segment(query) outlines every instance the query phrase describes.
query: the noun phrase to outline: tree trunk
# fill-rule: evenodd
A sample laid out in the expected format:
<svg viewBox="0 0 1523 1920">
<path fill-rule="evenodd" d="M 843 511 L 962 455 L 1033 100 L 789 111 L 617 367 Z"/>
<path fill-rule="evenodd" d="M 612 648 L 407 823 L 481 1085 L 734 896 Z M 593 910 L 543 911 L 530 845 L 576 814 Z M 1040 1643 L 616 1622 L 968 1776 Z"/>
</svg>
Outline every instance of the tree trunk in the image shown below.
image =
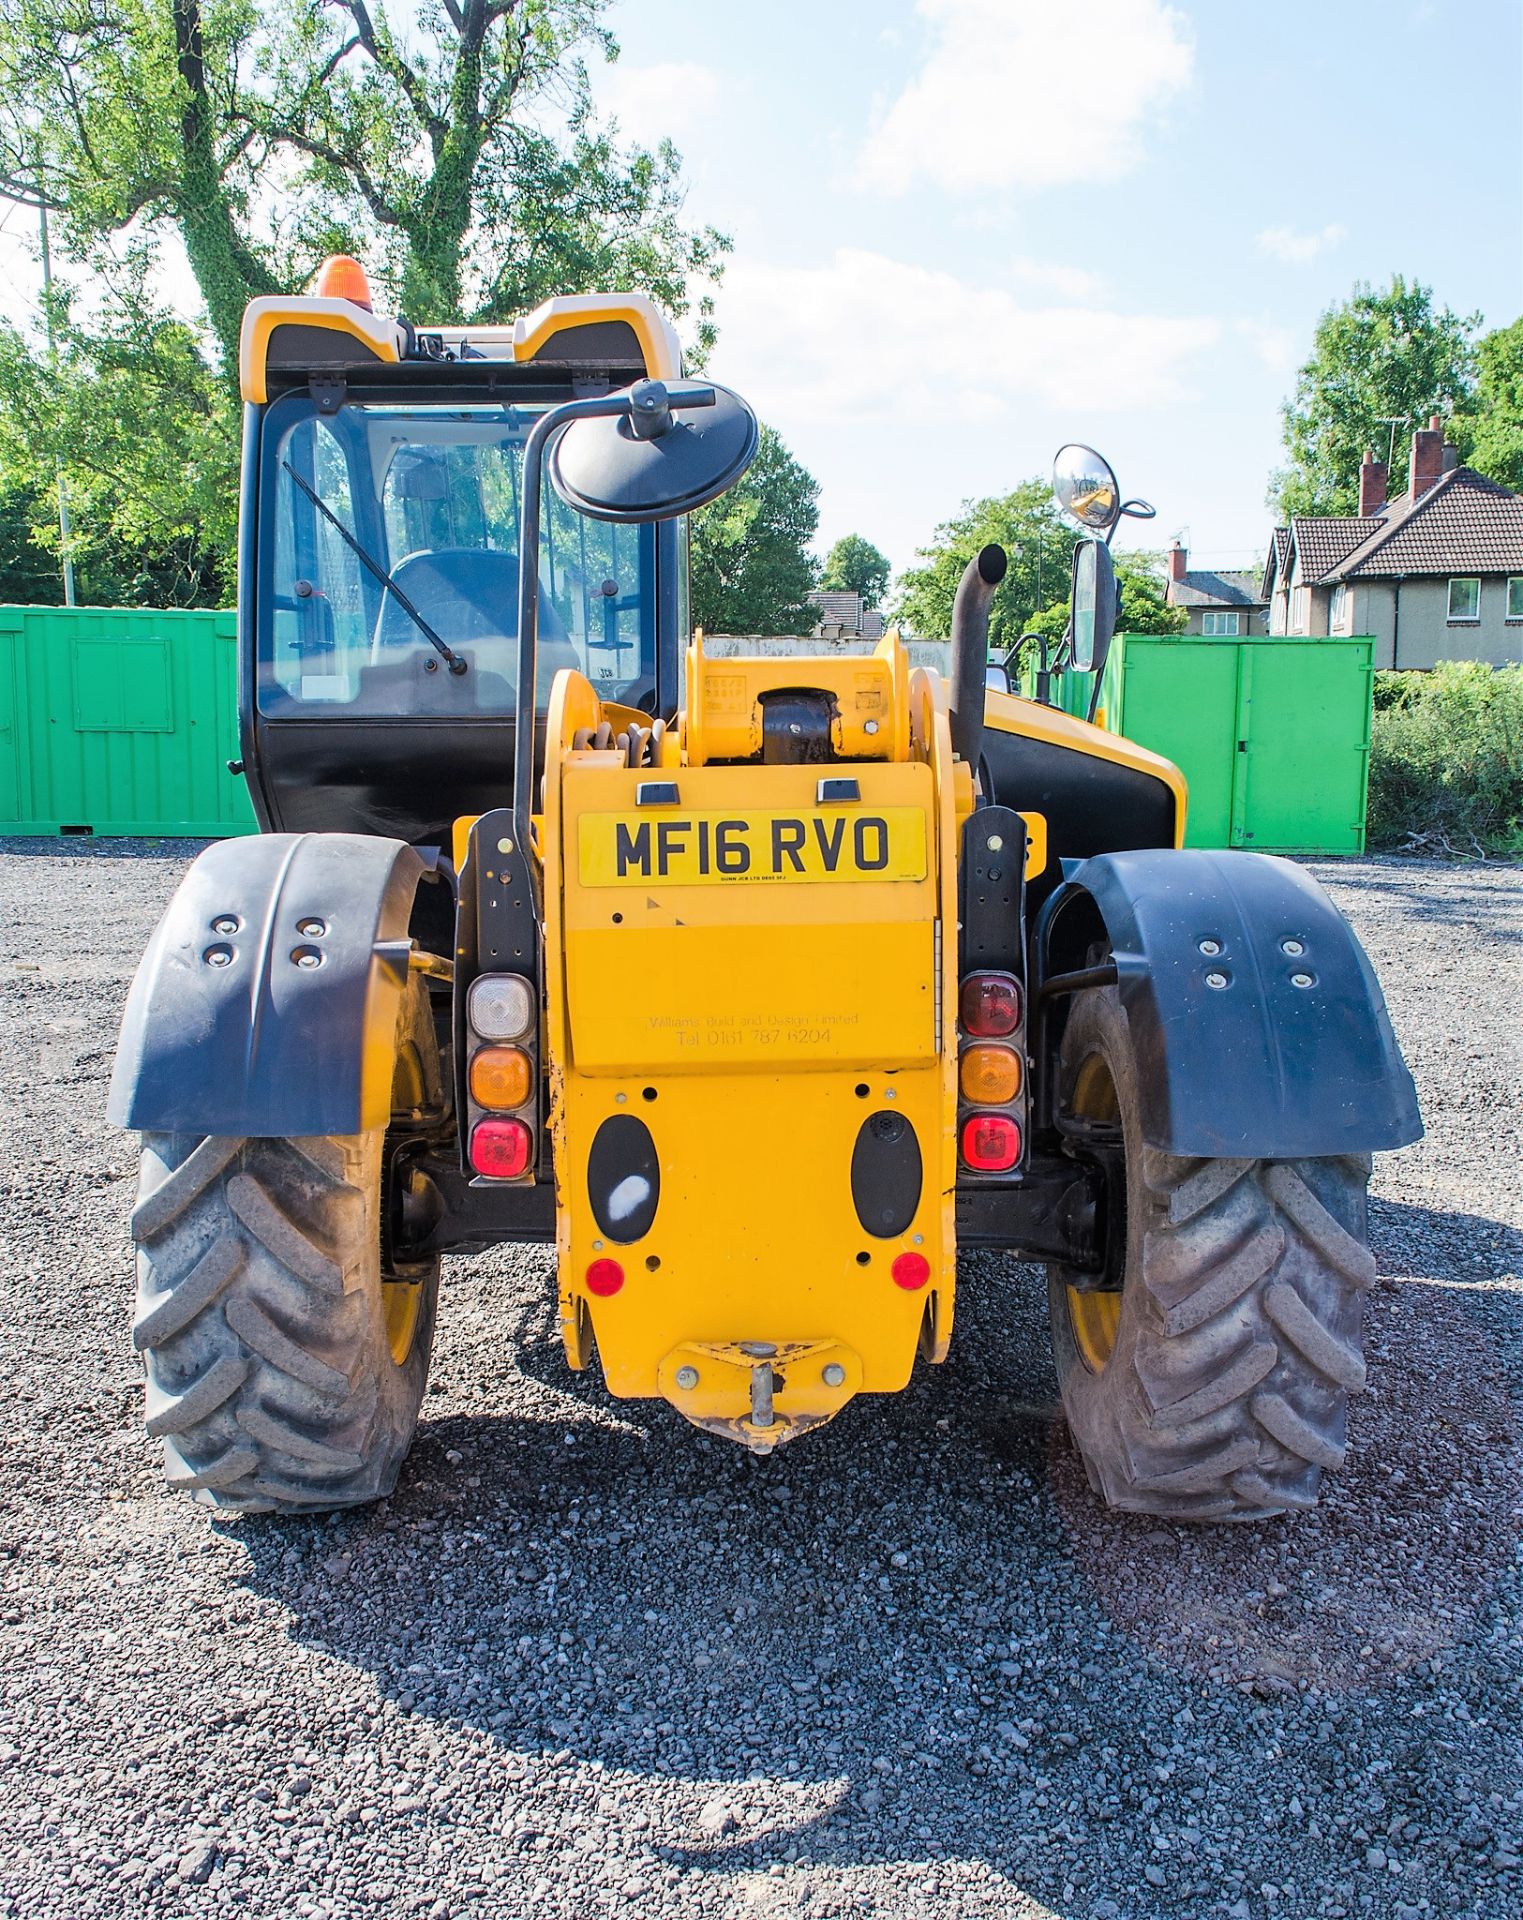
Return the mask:
<svg viewBox="0 0 1523 1920">
<path fill-rule="evenodd" d="M 238 383 L 238 346 L 244 308 L 251 298 L 284 290 L 238 231 L 217 155 L 216 110 L 207 86 L 200 0 L 174 0 L 177 66 L 185 92 L 182 104 L 180 174 L 175 206 L 177 224 L 223 358 L 224 369 L 235 387 Z"/>
</svg>

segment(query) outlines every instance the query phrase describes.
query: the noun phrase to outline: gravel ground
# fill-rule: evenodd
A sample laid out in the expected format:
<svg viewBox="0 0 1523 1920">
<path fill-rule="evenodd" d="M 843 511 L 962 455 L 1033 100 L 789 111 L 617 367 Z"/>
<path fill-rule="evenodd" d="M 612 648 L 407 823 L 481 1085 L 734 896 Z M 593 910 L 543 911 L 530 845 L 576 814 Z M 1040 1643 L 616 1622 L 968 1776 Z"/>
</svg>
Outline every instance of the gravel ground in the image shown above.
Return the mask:
<svg viewBox="0 0 1523 1920">
<path fill-rule="evenodd" d="M 0 852 L 0 1369 L 9 1409 L 0 1455 L 0 1915 L 563 1916 L 1125 1916 L 1513 1916 L 1523 1909 L 1523 1486 L 1513 1416 L 1523 1378 L 1520 1145 L 1523 868 L 1374 861 L 1318 866 L 1381 972 L 1430 1128 L 1423 1145 L 1377 1164 L 1370 1392 L 1355 1405 L 1350 1460 L 1317 1514 L 1251 1528 L 1191 1531 L 1099 1512 L 1056 1419 L 1040 1276 L 1003 1259 L 969 1263 L 951 1363 L 764 1463 L 696 1435 L 668 1410 L 616 1404 L 559 1358 L 543 1250 L 508 1248 L 448 1267 L 434 1382 L 413 1457 L 392 1502 L 322 1523 L 221 1523 L 161 1490 L 128 1334 L 133 1147 L 101 1118 L 116 1021 L 130 969 L 191 848 L 12 842 Z"/>
</svg>

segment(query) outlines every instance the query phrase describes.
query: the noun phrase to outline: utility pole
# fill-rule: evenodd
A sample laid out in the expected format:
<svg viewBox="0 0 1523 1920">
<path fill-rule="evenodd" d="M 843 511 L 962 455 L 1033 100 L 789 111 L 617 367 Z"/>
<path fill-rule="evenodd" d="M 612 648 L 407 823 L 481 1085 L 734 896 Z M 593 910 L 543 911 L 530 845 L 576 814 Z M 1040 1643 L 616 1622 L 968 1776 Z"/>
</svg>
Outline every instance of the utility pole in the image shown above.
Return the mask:
<svg viewBox="0 0 1523 1920">
<path fill-rule="evenodd" d="M 40 172 L 38 182 L 39 227 L 43 275 L 44 309 L 50 366 L 56 378 L 57 355 L 53 321 L 51 259 L 47 202 Z M 62 459 L 57 463 L 57 485 L 60 544 L 65 605 L 71 608 L 76 605 L 75 583 L 72 553 L 72 528 Z"/>
</svg>

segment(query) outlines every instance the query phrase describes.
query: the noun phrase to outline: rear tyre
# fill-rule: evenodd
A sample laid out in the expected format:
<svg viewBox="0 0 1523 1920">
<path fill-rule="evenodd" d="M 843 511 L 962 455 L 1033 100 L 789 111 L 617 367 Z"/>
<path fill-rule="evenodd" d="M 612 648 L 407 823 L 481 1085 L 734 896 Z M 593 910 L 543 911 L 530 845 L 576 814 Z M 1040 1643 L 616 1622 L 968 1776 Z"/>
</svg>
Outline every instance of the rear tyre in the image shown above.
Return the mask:
<svg viewBox="0 0 1523 1920">
<path fill-rule="evenodd" d="M 1366 1229 L 1367 1156 L 1290 1161 L 1185 1159 L 1144 1145 L 1137 1075 L 1125 1016 L 1114 988 L 1082 994 L 1070 1018 L 1059 1057 L 1060 1114 L 1099 1130 L 1119 1131 L 1126 1162 L 1124 1260 L 1102 1290 L 1085 1290 L 1070 1267 L 1049 1267 L 1049 1295 L 1055 1358 L 1066 1416 L 1091 1484 L 1112 1507 L 1188 1520 L 1250 1519 L 1315 1505 L 1323 1471 L 1338 1468 L 1345 1450 L 1347 1395 L 1363 1387 L 1362 1297 L 1375 1278 Z"/>
<path fill-rule="evenodd" d="M 138 1246 L 138 1287 L 133 1339 L 147 1366 L 146 1426 L 163 1443 L 166 1481 L 207 1506 L 246 1512 L 318 1511 L 360 1504 L 389 1494 L 412 1440 L 428 1373 L 440 1263 L 383 1271 L 383 1130 L 355 1136 L 285 1139 L 145 1134 L 133 1234 Z M 410 982 L 399 1021 L 393 1106 L 411 1114 L 442 1099 L 436 1043 L 423 984 Z"/>
</svg>

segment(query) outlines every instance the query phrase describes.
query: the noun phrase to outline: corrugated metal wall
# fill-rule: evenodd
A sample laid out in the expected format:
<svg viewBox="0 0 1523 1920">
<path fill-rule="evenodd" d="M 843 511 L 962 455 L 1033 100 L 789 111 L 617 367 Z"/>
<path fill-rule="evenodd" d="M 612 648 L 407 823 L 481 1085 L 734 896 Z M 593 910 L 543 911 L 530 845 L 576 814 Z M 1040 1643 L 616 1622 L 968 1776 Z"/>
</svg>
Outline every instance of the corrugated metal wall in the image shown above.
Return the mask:
<svg viewBox="0 0 1523 1920">
<path fill-rule="evenodd" d="M 235 614 L 230 611 L 174 611 L 0 606 L 0 835 L 62 834 L 227 836 L 256 830 L 244 779 L 227 772 L 227 761 L 238 756 Z"/>
</svg>

